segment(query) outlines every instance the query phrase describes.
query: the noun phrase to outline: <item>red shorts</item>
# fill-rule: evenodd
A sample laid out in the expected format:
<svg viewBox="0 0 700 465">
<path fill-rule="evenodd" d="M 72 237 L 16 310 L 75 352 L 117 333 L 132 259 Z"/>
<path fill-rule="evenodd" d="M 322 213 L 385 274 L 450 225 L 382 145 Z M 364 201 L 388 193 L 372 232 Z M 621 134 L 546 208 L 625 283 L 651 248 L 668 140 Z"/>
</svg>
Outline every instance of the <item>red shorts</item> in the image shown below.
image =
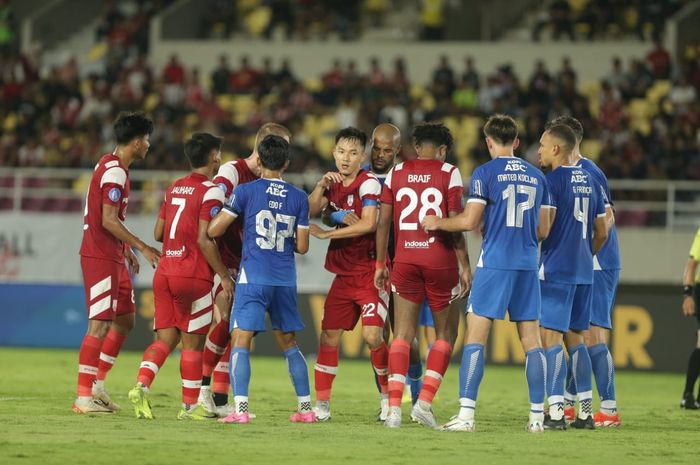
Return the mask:
<svg viewBox="0 0 700 465">
<path fill-rule="evenodd" d="M 414 264 L 394 263 L 391 272 L 391 283 L 392 291 L 404 298 L 419 305 L 423 303 L 426 298 L 432 311 L 440 311 L 448 307 L 449 303 L 458 296 L 459 272 L 458 268 L 440 269 L 428 269 Z"/>
<path fill-rule="evenodd" d="M 369 326 L 384 327 L 389 305 L 389 295 L 386 290 L 378 291 L 374 285 L 374 272 L 361 275 L 336 275 L 326 298 L 322 323 L 322 329 L 327 330 L 341 329 L 346 330 L 353 330 L 360 318 L 363 326 Z"/>
<path fill-rule="evenodd" d="M 154 277 L 153 284 L 155 312 L 154 317 L 154 330 L 176 328 L 182 332 L 207 335 L 212 320 L 213 302 L 211 281 L 195 278 L 167 276 L 157 272 Z"/>
<path fill-rule="evenodd" d="M 88 318 L 93 320 L 114 321 L 116 316 L 135 312 L 134 294 L 131 281 L 127 269 L 126 264 L 97 258 L 81 256 L 81 263 L 88 314 Z"/>
</svg>

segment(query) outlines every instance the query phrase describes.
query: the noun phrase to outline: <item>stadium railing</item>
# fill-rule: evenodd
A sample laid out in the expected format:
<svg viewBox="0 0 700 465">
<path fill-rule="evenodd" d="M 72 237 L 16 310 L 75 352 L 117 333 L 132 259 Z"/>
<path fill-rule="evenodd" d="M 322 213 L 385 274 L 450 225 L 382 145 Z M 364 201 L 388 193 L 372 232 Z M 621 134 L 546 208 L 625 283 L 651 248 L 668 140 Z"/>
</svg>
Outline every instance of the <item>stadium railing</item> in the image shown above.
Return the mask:
<svg viewBox="0 0 700 465">
<path fill-rule="evenodd" d="M 675 230 L 691 229 L 700 226 L 700 181 L 686 181 L 615 179 L 610 181 L 616 212 L 617 224 L 621 226 L 638 227 L 654 227 Z M 0 168 L 0 212 L 36 212 L 73 213 L 82 211 L 92 170 L 67 168 Z M 160 206 L 164 191 L 171 182 L 186 173 L 182 172 L 143 170 L 130 170 L 131 190 L 129 197 L 129 214 L 155 214 Z M 312 171 L 303 173 L 289 173 L 284 176 L 291 183 L 310 191 L 321 176 L 321 172 Z"/>
</svg>

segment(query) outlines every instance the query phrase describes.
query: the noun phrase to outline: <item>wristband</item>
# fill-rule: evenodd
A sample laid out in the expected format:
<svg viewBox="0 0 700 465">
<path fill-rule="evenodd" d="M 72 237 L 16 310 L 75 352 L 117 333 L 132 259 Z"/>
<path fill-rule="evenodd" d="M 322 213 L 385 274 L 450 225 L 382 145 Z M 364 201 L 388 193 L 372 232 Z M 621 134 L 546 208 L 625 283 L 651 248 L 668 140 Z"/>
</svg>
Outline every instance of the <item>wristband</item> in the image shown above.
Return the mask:
<svg viewBox="0 0 700 465">
<path fill-rule="evenodd" d="M 693 295 L 693 286 L 691 285 L 684 285 L 683 288 L 683 295 L 687 297 L 692 297 Z"/>
<path fill-rule="evenodd" d="M 376 262 L 375 260 L 375 269 L 383 269 L 387 268 L 386 262 L 382 262 L 377 260 Z"/>
<path fill-rule="evenodd" d="M 339 210 L 341 211 L 336 211 L 330 214 L 330 218 L 333 223 L 335 223 L 335 225 L 339 225 L 343 224 L 344 217 L 350 212 L 345 210 Z"/>
</svg>

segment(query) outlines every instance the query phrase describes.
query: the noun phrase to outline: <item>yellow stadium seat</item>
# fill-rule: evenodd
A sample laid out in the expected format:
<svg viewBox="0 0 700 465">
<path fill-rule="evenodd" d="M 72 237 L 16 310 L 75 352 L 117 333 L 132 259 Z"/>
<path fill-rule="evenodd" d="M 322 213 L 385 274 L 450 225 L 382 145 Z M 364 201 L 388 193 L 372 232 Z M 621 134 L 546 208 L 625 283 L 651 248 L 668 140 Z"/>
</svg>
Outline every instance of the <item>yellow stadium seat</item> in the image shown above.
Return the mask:
<svg viewBox="0 0 700 465">
<path fill-rule="evenodd" d="M 146 113 L 150 113 L 156 108 L 160 101 L 160 96 L 156 93 L 149 93 L 145 98 L 143 103 L 143 107 Z"/>
<path fill-rule="evenodd" d="M 332 115 L 325 115 L 321 116 L 318 124 L 319 130 L 318 135 L 314 141 L 314 145 L 319 154 L 326 159 L 331 159 L 334 146 L 335 146 L 335 135 L 338 130 L 337 122 L 335 116 L 331 114 Z"/>
<path fill-rule="evenodd" d="M 305 89 L 312 93 L 318 92 L 322 90 L 323 88 L 323 83 L 321 79 L 315 78 L 308 78 L 303 81 L 303 86 L 304 84 Z"/>
<path fill-rule="evenodd" d="M 216 99 L 217 105 L 226 111 L 231 111 L 233 107 L 233 96 L 229 95 L 219 95 Z"/>
<path fill-rule="evenodd" d="M 83 195 L 87 191 L 91 177 L 92 172 L 84 173 L 80 175 L 77 179 L 75 179 L 72 185 L 72 190 L 77 194 Z"/>
<path fill-rule="evenodd" d="M 413 99 L 421 99 L 425 94 L 425 89 L 422 85 L 414 84 L 410 86 L 410 97 Z"/>
<path fill-rule="evenodd" d="M 628 113 L 633 120 L 639 119 L 642 120 L 646 120 L 653 116 L 654 108 L 649 101 L 645 99 L 637 98 L 630 101 L 627 108 Z"/>
<path fill-rule="evenodd" d="M 260 37 L 267 28 L 270 22 L 272 14 L 270 7 L 258 7 L 254 9 L 245 17 L 244 22 L 246 28 L 250 35 L 255 38 Z"/>
<path fill-rule="evenodd" d="M 665 96 L 669 93 L 672 87 L 670 80 L 657 80 L 647 91 L 646 96 L 648 101 L 654 105 L 658 104 L 659 100 Z"/>
<path fill-rule="evenodd" d="M 601 149 L 601 142 L 597 139 L 583 139 L 580 145 L 580 151 L 583 156 L 597 162 L 598 158 L 599 160 Z"/>
<path fill-rule="evenodd" d="M 236 95 L 233 96 L 231 112 L 232 112 L 232 120 L 235 125 L 242 126 L 248 121 L 249 115 L 255 106 L 254 96 L 248 95 Z"/>
</svg>

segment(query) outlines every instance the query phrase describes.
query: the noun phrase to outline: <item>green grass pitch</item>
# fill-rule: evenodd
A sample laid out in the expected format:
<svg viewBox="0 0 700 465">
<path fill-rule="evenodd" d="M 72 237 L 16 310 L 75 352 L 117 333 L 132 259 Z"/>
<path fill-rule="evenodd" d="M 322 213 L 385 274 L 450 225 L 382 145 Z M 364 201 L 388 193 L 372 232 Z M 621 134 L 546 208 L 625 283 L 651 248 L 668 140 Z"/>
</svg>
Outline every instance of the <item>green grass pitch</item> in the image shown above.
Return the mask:
<svg viewBox="0 0 700 465">
<path fill-rule="evenodd" d="M 375 464 L 428 465 L 501 463 L 523 465 L 533 463 L 604 464 L 637 463 L 700 463 L 700 411 L 687 411 L 677 408 L 683 379 L 681 375 L 631 372 L 617 373 L 618 398 L 624 425 L 619 429 L 555 432 L 535 435 L 524 432 L 529 404 L 523 368 L 487 366 L 477 408 L 477 432 L 471 434 L 434 432 L 409 422 L 408 405 L 404 404 L 404 426 L 399 430 L 388 430 L 375 420 L 378 406 L 378 397 L 368 362 L 341 360 L 339 374 L 335 381 L 332 406 L 333 417 L 330 423 L 297 425 L 287 421 L 296 403 L 283 358 L 252 357 L 251 410 L 259 416 L 248 425 L 223 425 L 212 422 L 180 422 L 175 419 L 180 403 L 179 358 L 170 357 L 155 381 L 151 394 L 156 421 L 135 420 L 126 396 L 135 379 L 141 354 L 123 352 L 107 380 L 107 389 L 124 410 L 111 416 L 79 416 L 69 409 L 75 393 L 77 351 L 14 349 L 0 348 L 0 464 L 22 464 L 166 464 L 170 465 L 189 464 Z M 457 387 L 458 365 L 451 365 L 434 406 L 439 423 L 446 421 L 458 410 Z"/>
</svg>

